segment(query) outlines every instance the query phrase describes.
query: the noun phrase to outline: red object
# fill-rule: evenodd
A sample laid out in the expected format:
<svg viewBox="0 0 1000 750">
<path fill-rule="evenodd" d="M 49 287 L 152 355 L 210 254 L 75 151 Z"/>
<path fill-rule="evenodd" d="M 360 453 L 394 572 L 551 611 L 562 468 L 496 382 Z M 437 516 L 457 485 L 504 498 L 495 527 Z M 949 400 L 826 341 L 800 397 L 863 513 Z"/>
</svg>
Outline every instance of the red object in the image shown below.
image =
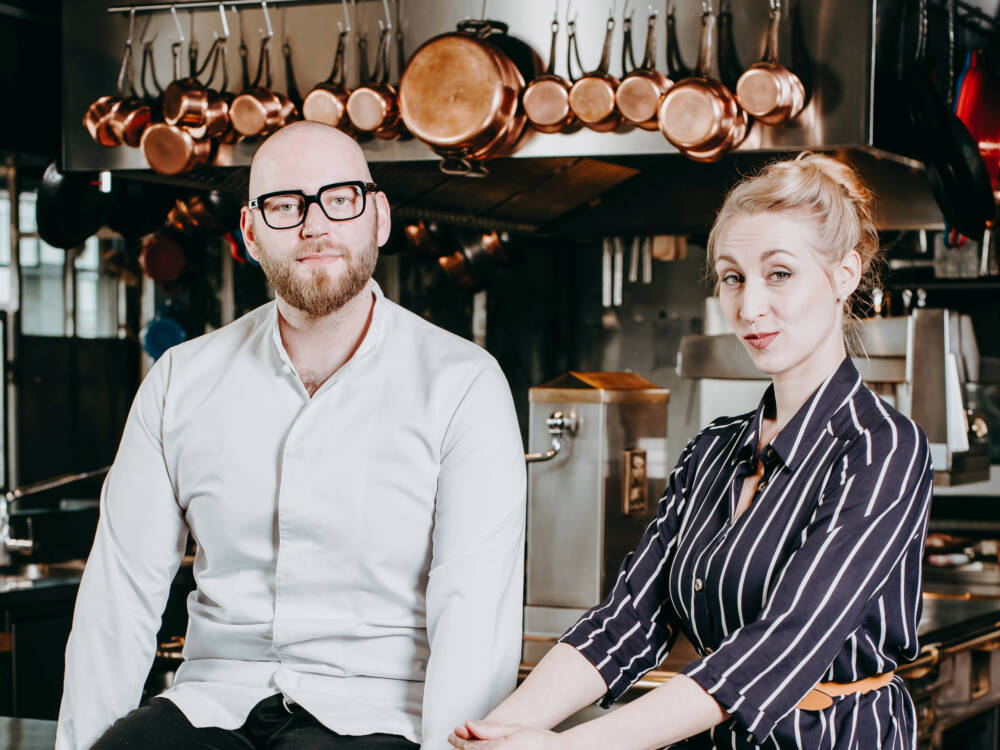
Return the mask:
<svg viewBox="0 0 1000 750">
<path fill-rule="evenodd" d="M 155 232 L 146 238 L 139 258 L 141 267 L 146 274 L 155 281 L 163 283 L 176 281 L 182 273 L 186 264 L 186 259 L 184 249 L 178 242 L 168 235 L 161 232 Z"/>
<path fill-rule="evenodd" d="M 966 68 L 962 75 L 955 105 L 955 113 L 966 126 L 977 143 L 986 165 L 995 191 L 1000 190 L 1000 80 L 983 63 L 981 50 L 969 51 Z"/>
</svg>

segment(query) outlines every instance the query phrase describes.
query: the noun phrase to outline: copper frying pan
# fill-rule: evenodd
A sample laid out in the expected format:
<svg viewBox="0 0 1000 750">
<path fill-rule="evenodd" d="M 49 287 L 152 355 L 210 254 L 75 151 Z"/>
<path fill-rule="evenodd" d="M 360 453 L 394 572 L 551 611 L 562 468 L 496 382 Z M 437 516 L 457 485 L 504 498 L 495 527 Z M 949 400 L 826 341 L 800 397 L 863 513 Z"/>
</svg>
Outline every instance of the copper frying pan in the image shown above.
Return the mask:
<svg viewBox="0 0 1000 750">
<path fill-rule="evenodd" d="M 122 59 L 116 86 L 116 94 L 99 98 L 89 106 L 83 117 L 83 124 L 91 138 L 100 145 L 108 147 L 120 145 L 124 142 L 132 146 L 138 145 L 138 138 L 150 117 L 149 107 L 136 96 L 133 80 L 133 51 L 132 40 L 134 28 L 134 9 L 130 15 L 129 33 L 123 49 Z"/>
<path fill-rule="evenodd" d="M 656 130 L 658 126 L 658 109 L 663 96 L 672 85 L 672 81 L 655 68 L 655 29 L 658 16 L 654 10 L 648 18 L 644 57 L 640 66 L 635 68 L 623 78 L 615 92 L 615 99 L 618 109 L 627 120 L 646 130 Z M 630 58 L 633 53 L 629 42 L 625 49 Z"/>
<path fill-rule="evenodd" d="M 271 36 L 264 36 L 261 41 L 257 72 L 251 86 L 235 97 L 229 111 L 233 128 L 240 134 L 246 137 L 265 135 L 281 127 L 283 102 L 271 89 L 272 82 L 270 63 L 270 50 Z"/>
<path fill-rule="evenodd" d="M 613 131 L 622 124 L 623 119 L 615 103 L 615 91 L 619 83 L 617 79 L 609 73 L 611 44 L 615 23 L 613 16 L 609 15 L 606 25 L 606 33 L 600 62 L 597 69 L 583 76 L 573 83 L 569 95 L 570 106 L 575 115 L 586 127 L 599 132 Z"/>
</svg>

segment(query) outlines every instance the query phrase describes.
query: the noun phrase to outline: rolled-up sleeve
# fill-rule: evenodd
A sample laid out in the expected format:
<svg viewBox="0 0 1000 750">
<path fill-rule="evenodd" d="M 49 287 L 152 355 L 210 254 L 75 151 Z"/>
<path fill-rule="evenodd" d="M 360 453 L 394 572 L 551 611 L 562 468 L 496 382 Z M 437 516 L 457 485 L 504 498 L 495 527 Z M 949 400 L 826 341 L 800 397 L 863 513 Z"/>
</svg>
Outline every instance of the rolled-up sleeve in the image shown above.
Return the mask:
<svg viewBox="0 0 1000 750">
<path fill-rule="evenodd" d="M 668 480 L 666 489 L 658 504 L 656 517 L 647 528 L 634 551 L 628 554 L 620 567 L 614 586 L 604 601 L 585 614 L 559 641 L 574 647 L 597 668 L 609 689 L 600 703 L 606 707 L 619 698 L 630 686 L 663 660 L 679 632 L 674 611 L 668 599 L 668 578 L 687 500 L 687 480 L 697 441 L 692 441 L 681 455 Z"/>
<path fill-rule="evenodd" d="M 902 557 L 922 546 L 933 480 L 927 441 L 914 423 L 904 419 L 886 420 L 872 432 L 870 444 L 863 439 L 845 446 L 832 467 L 817 506 L 796 550 L 788 557 L 771 591 L 765 591 L 766 603 L 760 617 L 729 634 L 716 651 L 689 664 L 682 672 L 696 681 L 761 744 L 783 716 L 792 711 L 825 673 L 852 632 L 858 628 L 871 602 L 896 574 Z"/>
<path fill-rule="evenodd" d="M 424 750 L 447 750 L 451 728 L 469 719 L 484 716 L 515 687 L 521 647 L 526 476 L 523 447 L 508 384 L 500 368 L 492 360 L 472 379 L 448 426 L 443 444 L 432 539 L 432 557 L 426 593 L 426 619 L 430 649 L 423 703 L 422 733 Z"/>
<path fill-rule="evenodd" d="M 66 671 L 55 746 L 59 750 L 85 750 L 117 719 L 138 705 L 156 647 L 155 639 L 173 578 L 181 562 L 188 532 L 165 465 L 161 439 L 162 415 L 169 377 L 169 355 L 162 358 L 144 380 L 133 403 L 114 464 L 105 480 L 100 499 L 100 521 L 80 586 L 66 653 Z"/>
</svg>

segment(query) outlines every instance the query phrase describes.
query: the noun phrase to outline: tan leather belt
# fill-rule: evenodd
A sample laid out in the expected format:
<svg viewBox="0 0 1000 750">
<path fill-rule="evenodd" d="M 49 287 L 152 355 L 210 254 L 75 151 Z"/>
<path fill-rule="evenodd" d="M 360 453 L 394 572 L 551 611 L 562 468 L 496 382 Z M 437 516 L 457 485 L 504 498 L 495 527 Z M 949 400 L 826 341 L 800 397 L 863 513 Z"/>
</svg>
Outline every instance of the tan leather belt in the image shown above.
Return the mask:
<svg viewBox="0 0 1000 750">
<path fill-rule="evenodd" d="M 895 672 L 891 671 L 879 675 L 848 683 L 824 682 L 818 683 L 797 706 L 798 709 L 813 711 L 822 710 L 832 706 L 835 697 L 844 696 L 856 693 L 862 694 L 885 687 L 892 682 Z"/>
</svg>

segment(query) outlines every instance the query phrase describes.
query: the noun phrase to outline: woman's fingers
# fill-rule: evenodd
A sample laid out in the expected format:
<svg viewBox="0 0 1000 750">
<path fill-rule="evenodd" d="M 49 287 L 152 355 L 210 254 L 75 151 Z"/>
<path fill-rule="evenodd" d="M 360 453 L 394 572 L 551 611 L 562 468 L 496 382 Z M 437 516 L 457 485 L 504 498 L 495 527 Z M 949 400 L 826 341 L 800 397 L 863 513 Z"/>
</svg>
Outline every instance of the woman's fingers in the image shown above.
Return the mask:
<svg viewBox="0 0 1000 750">
<path fill-rule="evenodd" d="M 468 739 L 472 738 L 472 734 L 465 724 L 455 727 L 453 734 L 460 739 Z"/>
<path fill-rule="evenodd" d="M 508 736 L 519 729 L 519 726 L 485 721 L 468 721 L 466 726 L 474 738 L 484 740 L 496 739 Z"/>
</svg>

